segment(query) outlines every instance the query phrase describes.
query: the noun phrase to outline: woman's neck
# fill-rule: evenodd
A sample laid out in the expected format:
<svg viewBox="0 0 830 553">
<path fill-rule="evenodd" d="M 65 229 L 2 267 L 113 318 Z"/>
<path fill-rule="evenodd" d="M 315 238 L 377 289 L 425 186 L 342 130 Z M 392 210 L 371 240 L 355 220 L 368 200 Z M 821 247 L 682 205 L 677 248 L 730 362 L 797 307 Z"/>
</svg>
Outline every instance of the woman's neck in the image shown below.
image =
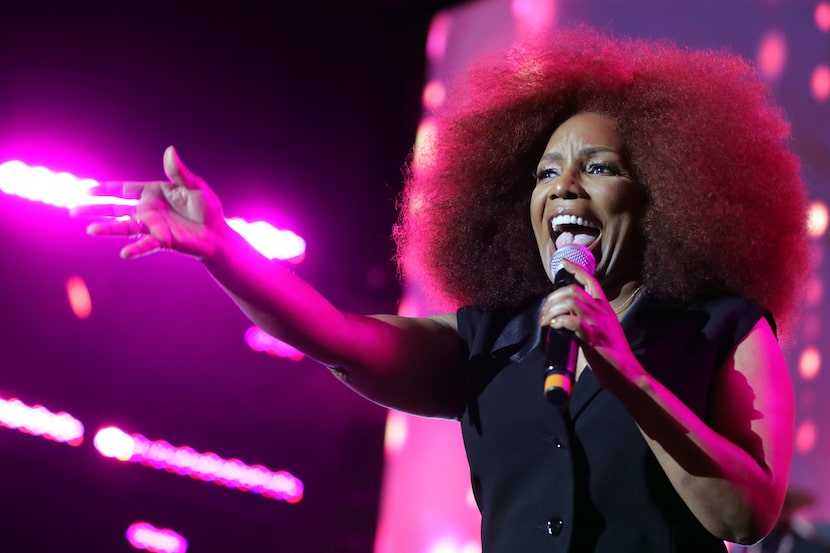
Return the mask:
<svg viewBox="0 0 830 553">
<path fill-rule="evenodd" d="M 608 297 L 611 307 L 620 319 L 634 302 L 643 289 L 642 283 L 638 280 L 632 280 L 621 285 L 618 289 L 618 293 L 612 297 Z"/>
</svg>

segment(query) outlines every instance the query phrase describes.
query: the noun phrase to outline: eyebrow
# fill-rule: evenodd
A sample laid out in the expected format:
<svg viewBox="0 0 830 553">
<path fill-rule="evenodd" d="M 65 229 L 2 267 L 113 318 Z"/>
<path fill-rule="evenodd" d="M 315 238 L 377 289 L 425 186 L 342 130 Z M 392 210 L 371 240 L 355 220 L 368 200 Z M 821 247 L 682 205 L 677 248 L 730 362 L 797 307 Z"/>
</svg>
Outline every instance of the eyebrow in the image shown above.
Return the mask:
<svg viewBox="0 0 830 553">
<path fill-rule="evenodd" d="M 588 147 L 579 151 L 580 154 L 589 156 L 597 153 L 606 152 L 610 152 L 619 155 L 618 151 L 612 148 L 603 146 L 598 146 L 594 147 Z M 560 152 L 547 152 L 541 158 L 541 160 L 561 160 L 564 155 Z"/>
</svg>

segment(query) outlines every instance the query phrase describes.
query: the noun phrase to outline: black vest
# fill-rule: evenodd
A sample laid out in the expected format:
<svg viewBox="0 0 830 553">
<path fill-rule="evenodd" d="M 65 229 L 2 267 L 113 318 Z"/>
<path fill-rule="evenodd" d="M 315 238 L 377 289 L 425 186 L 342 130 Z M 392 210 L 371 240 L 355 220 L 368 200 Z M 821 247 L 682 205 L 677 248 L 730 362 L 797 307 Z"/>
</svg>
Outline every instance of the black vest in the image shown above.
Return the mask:
<svg viewBox="0 0 830 553">
<path fill-rule="evenodd" d="M 463 307 L 458 313 L 459 333 L 469 349 L 467 407 L 461 422 L 475 497 L 482 514 L 483 553 L 724 553 L 724 544 L 704 529 L 677 495 L 627 411 L 614 395 L 602 389 L 589 369 L 582 372 L 568 405 L 561 410 L 543 398 L 543 354 L 539 346 L 538 316 L 542 299 L 515 313 Z M 645 368 L 706 422 L 708 391 L 714 370 L 721 366 L 736 344 L 766 313 L 760 308 L 738 297 L 719 297 L 676 309 L 643 294 L 635 302 L 621 322 L 633 351 Z"/>
</svg>

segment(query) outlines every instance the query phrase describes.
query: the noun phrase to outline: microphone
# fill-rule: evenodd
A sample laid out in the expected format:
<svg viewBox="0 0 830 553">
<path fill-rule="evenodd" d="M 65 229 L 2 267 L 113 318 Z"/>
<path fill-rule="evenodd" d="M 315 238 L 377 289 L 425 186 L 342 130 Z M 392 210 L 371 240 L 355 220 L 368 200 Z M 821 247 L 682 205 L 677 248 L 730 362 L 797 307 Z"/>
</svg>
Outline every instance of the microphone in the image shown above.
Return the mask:
<svg viewBox="0 0 830 553">
<path fill-rule="evenodd" d="M 542 344 L 545 356 L 544 396 L 555 405 L 560 405 L 567 401 L 571 393 L 575 374 L 578 350 L 578 341 L 572 331 L 565 329 L 557 329 L 546 326 Z M 575 243 L 571 243 L 563 246 L 556 250 L 550 262 L 551 272 L 554 277 L 554 290 L 576 283 L 574 276 L 563 268 L 562 260 L 566 259 L 578 265 L 593 276 L 596 266 L 596 261 L 591 252 L 583 246 Z"/>
</svg>

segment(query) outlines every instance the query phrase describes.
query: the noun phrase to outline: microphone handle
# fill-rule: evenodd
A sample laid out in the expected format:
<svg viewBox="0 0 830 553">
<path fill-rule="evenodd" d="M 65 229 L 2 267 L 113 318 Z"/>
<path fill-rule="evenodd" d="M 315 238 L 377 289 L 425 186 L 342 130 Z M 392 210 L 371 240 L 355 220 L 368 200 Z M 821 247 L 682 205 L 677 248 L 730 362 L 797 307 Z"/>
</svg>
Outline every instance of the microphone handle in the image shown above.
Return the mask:
<svg viewBox="0 0 830 553">
<path fill-rule="evenodd" d="M 547 335 L 545 340 L 546 350 L 546 363 L 544 377 L 544 394 L 547 399 L 556 405 L 560 405 L 567 401 L 571 394 L 575 373 L 578 351 L 578 342 L 571 330 L 548 328 Z"/>
<path fill-rule="evenodd" d="M 565 329 L 557 329 L 546 327 L 543 345 L 545 353 L 544 394 L 548 401 L 556 405 L 561 405 L 569 399 L 573 386 L 579 345 L 575 335 L 572 331 Z M 576 283 L 575 277 L 564 269 L 560 269 L 555 276 L 554 283 L 555 289 Z"/>
</svg>

